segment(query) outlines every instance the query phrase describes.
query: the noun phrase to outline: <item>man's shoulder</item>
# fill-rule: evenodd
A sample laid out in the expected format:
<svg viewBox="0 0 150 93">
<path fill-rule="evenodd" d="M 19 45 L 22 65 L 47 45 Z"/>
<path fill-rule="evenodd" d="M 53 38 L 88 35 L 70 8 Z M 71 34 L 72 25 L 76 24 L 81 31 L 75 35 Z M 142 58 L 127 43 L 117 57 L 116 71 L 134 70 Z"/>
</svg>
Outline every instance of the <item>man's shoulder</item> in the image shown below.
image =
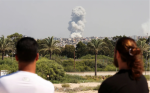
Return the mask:
<svg viewBox="0 0 150 93">
<path fill-rule="evenodd" d="M 18 73 L 19 72 L 16 72 L 2 76 L 0 76 L 0 80 L 13 77 L 14 75 Z"/>
<path fill-rule="evenodd" d="M 51 91 L 54 91 L 54 86 L 50 81 L 46 80 L 39 76 L 38 77 L 38 83 L 39 87 L 41 84 L 42 86 L 43 87 Z M 40 84 L 40 85 L 39 86 L 39 84 Z"/>
<path fill-rule="evenodd" d="M 39 76 L 36 76 L 39 78 L 39 82 L 44 83 L 46 85 L 53 86 L 53 85 L 50 81 L 46 80 Z"/>
</svg>

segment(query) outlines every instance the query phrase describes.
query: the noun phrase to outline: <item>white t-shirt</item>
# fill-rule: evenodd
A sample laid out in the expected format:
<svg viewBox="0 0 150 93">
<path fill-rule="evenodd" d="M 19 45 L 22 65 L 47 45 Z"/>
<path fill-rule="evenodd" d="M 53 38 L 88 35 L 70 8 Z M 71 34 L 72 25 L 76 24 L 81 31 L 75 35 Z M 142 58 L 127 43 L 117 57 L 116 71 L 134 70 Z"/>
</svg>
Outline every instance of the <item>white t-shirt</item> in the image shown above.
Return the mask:
<svg viewBox="0 0 150 93">
<path fill-rule="evenodd" d="M 0 93 L 54 93 L 54 87 L 52 83 L 42 78 L 36 74 L 24 71 L 17 71 L 19 72 L 12 73 L 12 74 L 1 77 L 0 78 Z"/>
</svg>

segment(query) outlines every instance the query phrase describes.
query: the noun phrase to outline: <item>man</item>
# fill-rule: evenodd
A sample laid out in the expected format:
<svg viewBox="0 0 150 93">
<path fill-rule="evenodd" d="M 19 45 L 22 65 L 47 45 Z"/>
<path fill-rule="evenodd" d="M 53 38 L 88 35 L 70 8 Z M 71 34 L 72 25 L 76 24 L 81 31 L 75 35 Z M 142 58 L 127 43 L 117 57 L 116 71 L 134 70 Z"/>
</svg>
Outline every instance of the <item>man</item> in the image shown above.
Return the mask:
<svg viewBox="0 0 150 93">
<path fill-rule="evenodd" d="M 148 85 L 146 80 L 144 76 L 142 75 L 143 69 L 143 61 L 140 59 L 142 59 L 141 50 L 137 47 L 136 42 L 132 39 L 127 37 L 123 37 L 118 40 L 116 44 L 115 50 L 114 65 L 119 68 L 119 72 L 117 73 L 113 76 L 105 80 L 101 85 L 98 91 L 98 93 L 149 93 Z"/>
<path fill-rule="evenodd" d="M 15 55 L 17 62 L 18 60 L 19 71 L 16 72 L 9 75 L 4 76 L 0 78 L 0 93 L 54 93 L 54 87 L 52 83 L 48 81 L 45 80 L 36 74 L 35 75 L 36 67 L 36 61 L 38 60 L 39 56 L 38 49 L 38 45 L 36 41 L 32 38 L 28 37 L 26 37 L 21 39 L 17 42 L 16 49 L 16 57 Z"/>
</svg>

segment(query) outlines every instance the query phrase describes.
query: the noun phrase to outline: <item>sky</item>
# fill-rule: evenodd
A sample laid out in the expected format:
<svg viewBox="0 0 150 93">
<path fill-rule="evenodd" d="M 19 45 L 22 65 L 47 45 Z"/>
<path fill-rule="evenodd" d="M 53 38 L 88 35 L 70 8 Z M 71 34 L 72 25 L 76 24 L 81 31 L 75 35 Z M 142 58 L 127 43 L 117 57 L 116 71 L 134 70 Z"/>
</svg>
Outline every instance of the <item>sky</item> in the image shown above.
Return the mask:
<svg viewBox="0 0 150 93">
<path fill-rule="evenodd" d="M 129 36 L 136 35 L 144 35 L 143 30 L 141 25 L 149 20 L 149 0 L 0 0 L 0 36 L 3 35 L 7 36 L 16 32 L 25 35 L 32 37 L 41 39 L 42 38 L 50 37 L 52 36 L 62 38 L 69 38 L 70 34 L 70 32 L 68 29 L 69 24 L 68 24 L 71 19 L 71 17 L 72 9 L 76 7 L 77 6 L 81 6 L 85 9 L 86 13 L 85 17 L 86 21 L 85 28 L 83 33 L 83 37 L 89 37 L 93 36 L 100 37 L 100 36 L 105 37 L 109 37 L 119 35 L 125 35 Z"/>
</svg>

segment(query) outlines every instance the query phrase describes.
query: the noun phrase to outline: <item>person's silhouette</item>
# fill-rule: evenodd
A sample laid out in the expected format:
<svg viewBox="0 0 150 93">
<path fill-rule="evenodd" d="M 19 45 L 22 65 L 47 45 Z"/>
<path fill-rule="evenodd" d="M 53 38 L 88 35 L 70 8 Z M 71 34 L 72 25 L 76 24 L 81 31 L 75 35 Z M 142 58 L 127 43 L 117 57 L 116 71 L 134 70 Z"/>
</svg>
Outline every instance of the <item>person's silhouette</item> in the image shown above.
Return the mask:
<svg viewBox="0 0 150 93">
<path fill-rule="evenodd" d="M 32 38 L 28 37 L 26 37 L 21 39 L 17 42 L 16 49 L 16 57 L 15 55 L 17 62 L 18 60 L 19 71 L 16 72 L 2 77 L 0 77 L 0 93 L 54 93 L 54 87 L 52 83 L 46 80 L 45 80 L 36 74 L 35 75 L 36 67 L 36 61 L 38 60 L 39 56 L 38 49 L 38 45 L 36 41 Z"/>
<path fill-rule="evenodd" d="M 119 72 L 117 73 L 113 76 L 105 80 L 101 85 L 98 91 L 98 93 L 149 93 L 148 85 L 146 80 L 144 76 L 142 74 L 143 70 L 143 66 L 142 55 L 141 50 L 137 47 L 136 43 L 133 39 L 126 37 L 122 37 L 124 38 L 121 38 L 117 41 L 115 49 L 114 64 L 115 66 L 119 68 Z"/>
</svg>

